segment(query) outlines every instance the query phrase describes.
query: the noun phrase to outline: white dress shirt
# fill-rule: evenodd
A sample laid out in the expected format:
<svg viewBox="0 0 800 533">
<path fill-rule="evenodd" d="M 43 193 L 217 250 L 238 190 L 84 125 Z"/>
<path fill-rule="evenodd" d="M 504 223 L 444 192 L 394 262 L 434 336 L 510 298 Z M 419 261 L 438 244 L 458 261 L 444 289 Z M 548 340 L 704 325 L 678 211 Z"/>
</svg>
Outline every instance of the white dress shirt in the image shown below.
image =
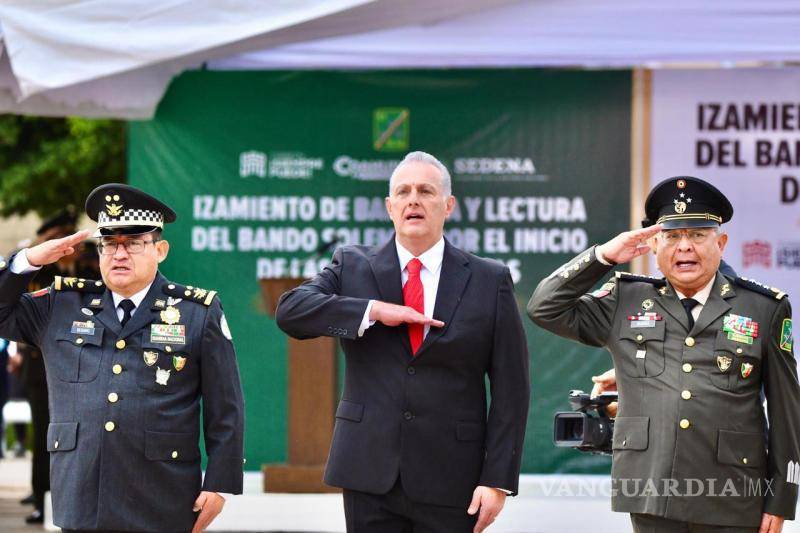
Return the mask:
<svg viewBox="0 0 800 533">
<path fill-rule="evenodd" d="M 111 293 L 117 316 L 121 323 L 125 311 L 119 306 L 120 302 L 126 299 L 131 300 L 135 306 L 131 313 L 131 317 L 135 314 L 151 286 L 152 282 L 147 286 L 130 297 L 127 298 L 112 291 Z"/>
<path fill-rule="evenodd" d="M 416 258 L 423 264 L 420 273 L 420 279 L 423 286 L 424 310 L 424 316 L 431 318 L 433 314 L 437 295 L 445 244 L 443 236 L 439 241 L 426 251 Z M 396 246 L 401 273 L 401 283 L 403 287 L 409 278 L 406 266 L 415 256 L 405 248 L 395 239 Z M 358 334 L 359 338 L 375 322 L 368 319 L 374 300 L 370 300 L 359 328 Z M 423 335 L 427 336 L 430 326 L 425 325 Z"/>
<path fill-rule="evenodd" d="M 692 309 L 691 313 L 695 321 L 697 320 L 702 310 L 710 295 L 716 276 L 716 274 L 706 285 L 695 294 L 695 295 L 691 297 L 699 303 Z M 681 300 L 687 297 L 675 288 L 676 296 Z"/>
</svg>

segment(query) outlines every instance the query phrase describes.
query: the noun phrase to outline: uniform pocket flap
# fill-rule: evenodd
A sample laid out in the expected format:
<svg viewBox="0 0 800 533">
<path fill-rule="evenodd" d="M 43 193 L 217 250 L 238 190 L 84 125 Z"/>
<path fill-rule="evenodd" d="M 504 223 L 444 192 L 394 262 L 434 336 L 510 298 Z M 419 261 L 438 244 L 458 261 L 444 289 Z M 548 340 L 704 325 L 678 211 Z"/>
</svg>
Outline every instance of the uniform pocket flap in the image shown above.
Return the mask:
<svg viewBox="0 0 800 533">
<path fill-rule="evenodd" d="M 717 459 L 721 464 L 734 465 L 745 467 L 762 467 L 765 461 L 765 435 L 762 433 L 740 432 L 720 429 L 718 432 L 718 442 Z"/>
<path fill-rule="evenodd" d="M 104 328 L 96 325 L 92 328 L 78 327 L 75 332 L 68 330 L 57 333 L 56 338 L 57 341 L 65 341 L 77 346 L 87 345 L 100 346 L 102 343 Z"/>
<path fill-rule="evenodd" d="M 198 459 L 200 455 L 198 444 L 199 437 L 191 433 L 171 433 L 165 432 L 145 431 L 145 455 L 148 460 L 159 461 L 192 461 Z"/>
<path fill-rule="evenodd" d="M 47 438 L 47 452 L 69 451 L 75 449 L 77 440 L 78 422 L 66 422 L 62 423 L 51 423 L 48 425 Z"/>
<path fill-rule="evenodd" d="M 637 321 L 626 321 L 621 325 L 620 334 L 620 338 L 628 339 L 641 344 L 648 341 L 663 341 L 665 337 L 665 323 L 663 319 L 651 321 L 653 327 L 632 327 Z"/>
<path fill-rule="evenodd" d="M 718 331 L 715 343 L 715 351 L 724 351 L 734 355 L 745 356 L 756 358 L 760 358 L 760 345 L 758 338 L 740 337 L 742 341 L 749 338 L 754 343 L 740 342 L 728 337 L 728 333 L 724 331 Z"/>
<path fill-rule="evenodd" d="M 484 425 L 478 422 L 458 422 L 456 428 L 456 438 L 460 441 L 476 441 L 483 440 L 485 432 Z"/>
<path fill-rule="evenodd" d="M 363 404 L 356 403 L 348 400 L 342 399 L 339 404 L 336 413 L 336 418 L 344 419 L 356 422 L 360 422 L 363 416 L 364 406 Z"/>
<path fill-rule="evenodd" d="M 649 417 L 617 417 L 614 425 L 612 449 L 617 450 L 644 450 L 648 448 L 649 442 Z"/>
</svg>

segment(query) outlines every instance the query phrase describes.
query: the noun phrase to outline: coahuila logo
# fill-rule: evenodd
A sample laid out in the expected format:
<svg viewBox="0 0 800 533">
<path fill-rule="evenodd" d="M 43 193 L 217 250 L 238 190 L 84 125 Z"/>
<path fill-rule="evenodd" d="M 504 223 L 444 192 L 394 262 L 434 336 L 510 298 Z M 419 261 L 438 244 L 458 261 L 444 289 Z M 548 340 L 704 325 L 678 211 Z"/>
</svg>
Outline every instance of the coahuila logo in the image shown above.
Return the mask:
<svg viewBox="0 0 800 533">
<path fill-rule="evenodd" d="M 395 167 L 399 164 L 400 160 L 363 160 L 355 159 L 347 155 L 342 155 L 335 159 L 333 165 L 333 170 L 338 176 L 351 178 L 364 181 L 379 180 L 388 180 Z"/>
<path fill-rule="evenodd" d="M 457 158 L 454 162 L 454 170 L 456 174 L 473 175 L 483 175 L 487 174 L 504 175 L 534 175 L 536 172 L 536 168 L 531 158 L 485 157 L 479 158 Z"/>
</svg>

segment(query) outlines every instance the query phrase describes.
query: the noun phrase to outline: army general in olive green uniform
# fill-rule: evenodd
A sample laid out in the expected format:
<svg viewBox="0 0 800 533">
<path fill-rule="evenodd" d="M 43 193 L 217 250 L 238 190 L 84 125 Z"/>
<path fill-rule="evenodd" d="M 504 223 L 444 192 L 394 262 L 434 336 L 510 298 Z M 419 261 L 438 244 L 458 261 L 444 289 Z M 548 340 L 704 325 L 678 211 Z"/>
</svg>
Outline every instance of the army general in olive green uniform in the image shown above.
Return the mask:
<svg viewBox="0 0 800 533">
<path fill-rule="evenodd" d="M 785 293 L 743 278 L 729 277 L 718 271 L 727 236 L 718 227 L 734 213 L 730 203 L 716 188 L 694 177 L 671 178 L 656 186 L 646 201 L 646 228 L 622 234 L 579 255 L 539 284 L 528 305 L 528 315 L 540 326 L 559 335 L 591 346 L 606 347 L 613 356 L 620 402 L 613 435 L 613 510 L 630 513 L 635 532 L 748 531 L 781 532 L 784 519 L 794 519 L 800 471 L 800 390 L 792 347 L 790 304 Z M 597 291 L 586 293 L 617 264 L 626 262 L 653 249 L 664 280 L 618 272 Z M 767 401 L 767 417 L 762 406 L 762 393 Z"/>
</svg>

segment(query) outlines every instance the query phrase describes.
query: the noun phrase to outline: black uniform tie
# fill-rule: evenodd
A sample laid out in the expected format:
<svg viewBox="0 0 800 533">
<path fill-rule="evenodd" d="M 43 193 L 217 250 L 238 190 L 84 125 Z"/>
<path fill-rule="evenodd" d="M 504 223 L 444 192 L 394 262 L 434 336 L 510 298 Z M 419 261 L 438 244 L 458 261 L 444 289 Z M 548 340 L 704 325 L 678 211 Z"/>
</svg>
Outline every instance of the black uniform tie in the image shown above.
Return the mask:
<svg viewBox="0 0 800 533">
<path fill-rule="evenodd" d="M 123 310 L 123 316 L 121 320 L 121 325 L 124 327 L 131 317 L 132 313 L 136 306 L 132 301 L 128 299 L 124 299 L 119 303 L 119 307 Z"/>
<path fill-rule="evenodd" d="M 689 331 L 694 327 L 695 321 L 692 312 L 693 308 L 699 304 L 699 302 L 692 298 L 685 298 L 681 300 L 681 302 L 687 315 L 689 323 Z"/>
</svg>

